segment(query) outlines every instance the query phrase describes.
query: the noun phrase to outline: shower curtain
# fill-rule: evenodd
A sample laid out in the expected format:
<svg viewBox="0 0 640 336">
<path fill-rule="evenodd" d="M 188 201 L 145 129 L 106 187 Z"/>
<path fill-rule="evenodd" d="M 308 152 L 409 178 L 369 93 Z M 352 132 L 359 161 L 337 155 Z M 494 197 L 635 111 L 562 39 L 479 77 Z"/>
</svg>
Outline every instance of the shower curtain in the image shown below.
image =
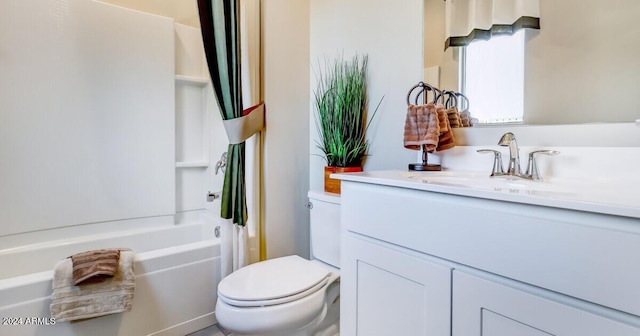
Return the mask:
<svg viewBox="0 0 640 336">
<path fill-rule="evenodd" d="M 222 198 L 221 217 L 225 219 L 222 226 L 221 256 L 223 277 L 249 263 L 248 239 L 250 232 L 258 233 L 259 225 L 259 195 L 260 139 L 260 131 L 264 125 L 264 105 L 259 103 L 260 87 L 259 69 L 260 45 L 259 0 L 198 0 L 198 5 L 205 52 L 212 82 L 230 144 L 228 151 Z"/>
</svg>

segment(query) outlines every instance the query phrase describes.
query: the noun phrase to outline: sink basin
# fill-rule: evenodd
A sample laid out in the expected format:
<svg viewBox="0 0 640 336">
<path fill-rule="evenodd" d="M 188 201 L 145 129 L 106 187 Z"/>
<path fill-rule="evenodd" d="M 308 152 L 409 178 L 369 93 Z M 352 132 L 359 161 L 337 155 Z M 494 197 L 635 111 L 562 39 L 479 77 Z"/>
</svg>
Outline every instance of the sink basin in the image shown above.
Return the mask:
<svg viewBox="0 0 640 336">
<path fill-rule="evenodd" d="M 455 187 L 486 190 L 516 194 L 547 196 L 567 196 L 568 194 L 575 193 L 575 188 L 569 186 L 565 183 L 558 181 L 532 181 L 510 176 L 490 177 L 488 173 L 470 172 L 451 172 L 444 171 L 440 172 L 412 172 L 404 173 L 404 177 L 412 179 L 416 179 L 428 184 Z"/>
</svg>

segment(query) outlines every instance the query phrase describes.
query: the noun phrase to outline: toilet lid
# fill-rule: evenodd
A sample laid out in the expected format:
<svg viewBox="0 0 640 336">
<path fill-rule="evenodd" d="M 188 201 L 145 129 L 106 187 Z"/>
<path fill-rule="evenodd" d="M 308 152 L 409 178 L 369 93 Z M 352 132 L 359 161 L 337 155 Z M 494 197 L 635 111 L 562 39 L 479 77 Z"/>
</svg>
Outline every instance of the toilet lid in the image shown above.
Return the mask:
<svg viewBox="0 0 640 336">
<path fill-rule="evenodd" d="M 318 290 L 327 282 L 331 274 L 330 270 L 310 261 L 294 255 L 260 262 L 239 269 L 223 279 L 218 286 L 218 293 L 221 299 L 231 304 L 253 306 L 260 302 L 260 305 L 268 305 L 264 301 L 289 302 L 288 297 L 302 297 Z"/>
</svg>

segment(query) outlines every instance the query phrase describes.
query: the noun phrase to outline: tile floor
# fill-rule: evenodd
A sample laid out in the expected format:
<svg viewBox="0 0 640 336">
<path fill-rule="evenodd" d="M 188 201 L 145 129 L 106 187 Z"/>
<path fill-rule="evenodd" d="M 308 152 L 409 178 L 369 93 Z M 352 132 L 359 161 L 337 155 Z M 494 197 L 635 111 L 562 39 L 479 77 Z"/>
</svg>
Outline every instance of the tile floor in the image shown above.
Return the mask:
<svg viewBox="0 0 640 336">
<path fill-rule="evenodd" d="M 217 324 L 204 329 L 188 335 L 186 336 L 226 336 L 230 334 L 228 333 L 223 332 Z"/>
</svg>

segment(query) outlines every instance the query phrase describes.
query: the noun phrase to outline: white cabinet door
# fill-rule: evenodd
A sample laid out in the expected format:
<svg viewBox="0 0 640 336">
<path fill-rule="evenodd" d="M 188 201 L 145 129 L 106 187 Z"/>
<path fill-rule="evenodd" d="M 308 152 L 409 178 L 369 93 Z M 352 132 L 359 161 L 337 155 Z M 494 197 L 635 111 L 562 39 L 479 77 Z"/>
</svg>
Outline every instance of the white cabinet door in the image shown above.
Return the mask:
<svg viewBox="0 0 640 336">
<path fill-rule="evenodd" d="M 510 281 L 505 279 L 502 284 L 460 271 L 456 270 L 453 273 L 453 291 L 452 336 L 546 336 L 550 335 L 559 336 L 603 336 L 607 335 L 624 336 L 640 336 L 640 329 L 599 315 L 515 288 L 520 285 L 509 286 Z"/>
<path fill-rule="evenodd" d="M 361 239 L 347 235 L 343 237 L 342 254 L 341 283 L 341 335 L 379 336 L 400 335 L 423 336 L 450 336 L 451 280 L 451 268 L 426 259 L 412 252 L 404 253 L 404 249 L 380 245 L 375 241 L 365 238 Z"/>
</svg>

